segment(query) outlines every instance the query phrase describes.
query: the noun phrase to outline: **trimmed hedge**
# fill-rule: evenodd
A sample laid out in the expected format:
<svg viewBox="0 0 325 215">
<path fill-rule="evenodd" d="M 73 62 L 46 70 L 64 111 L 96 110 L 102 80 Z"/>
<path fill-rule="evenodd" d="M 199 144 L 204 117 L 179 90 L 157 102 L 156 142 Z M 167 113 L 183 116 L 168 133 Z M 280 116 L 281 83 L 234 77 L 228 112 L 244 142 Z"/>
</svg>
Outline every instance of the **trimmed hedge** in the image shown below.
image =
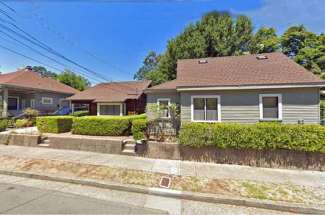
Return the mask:
<svg viewBox="0 0 325 215">
<path fill-rule="evenodd" d="M 148 123 L 147 119 L 136 119 L 138 120 L 133 120 L 132 125 L 132 129 L 131 129 L 133 136 L 134 139 L 136 140 L 140 140 L 145 138 L 145 134 L 148 124 Z"/>
<path fill-rule="evenodd" d="M 76 111 L 72 113 L 69 115 L 76 117 L 88 116 L 89 115 L 89 111 Z"/>
<path fill-rule="evenodd" d="M 320 118 L 322 121 L 325 117 L 325 100 L 321 100 L 320 103 Z"/>
<path fill-rule="evenodd" d="M 255 149 L 259 150 L 268 149 L 285 149 L 298 151 L 315 152 L 325 152 L 325 127 L 318 125 L 286 125 L 274 123 L 258 123 L 254 125 L 229 124 L 223 123 L 189 123 L 182 126 L 179 137 L 180 144 L 199 148 L 206 146 L 215 146 L 219 148 L 250 149 Z"/>
<path fill-rule="evenodd" d="M 73 117 L 71 116 L 45 116 L 43 117 L 37 117 L 36 120 L 36 125 L 39 131 L 43 133 L 62 133 L 71 131 L 73 121 Z"/>
<path fill-rule="evenodd" d="M 5 131 L 8 125 L 8 121 L 5 119 L 0 119 L 0 132 Z"/>
<path fill-rule="evenodd" d="M 72 132 L 75 134 L 87 135 L 100 136 L 126 136 L 131 134 L 131 126 L 133 121 L 137 119 L 144 119 L 147 117 L 143 114 L 144 115 L 121 116 L 90 116 L 80 117 L 74 118 Z"/>
</svg>

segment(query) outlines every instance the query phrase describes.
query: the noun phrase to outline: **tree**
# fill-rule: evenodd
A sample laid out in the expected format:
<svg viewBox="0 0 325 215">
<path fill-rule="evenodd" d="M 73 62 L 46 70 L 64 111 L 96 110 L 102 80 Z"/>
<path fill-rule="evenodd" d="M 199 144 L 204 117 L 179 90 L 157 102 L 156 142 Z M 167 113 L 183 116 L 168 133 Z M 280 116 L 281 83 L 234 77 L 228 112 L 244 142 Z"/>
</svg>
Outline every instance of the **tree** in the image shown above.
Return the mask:
<svg viewBox="0 0 325 215">
<path fill-rule="evenodd" d="M 41 66 L 33 66 L 32 69 L 33 71 L 41 74 L 42 76 L 51 78 L 56 79 L 57 75 L 57 74 L 46 69 L 45 67 Z"/>
<path fill-rule="evenodd" d="M 157 68 L 160 56 L 155 53 L 157 52 L 151 51 L 150 51 L 143 61 L 143 65 L 142 66 L 137 72 L 134 76 L 134 79 L 137 80 L 142 80 L 146 79 L 147 75 L 152 72 L 156 70 Z"/>
<path fill-rule="evenodd" d="M 268 53 L 277 51 L 280 47 L 279 38 L 277 37 L 275 29 L 273 28 L 272 28 L 263 27 L 259 29 L 252 38 L 249 48 L 250 49 L 250 53 L 255 54 L 264 53 Z"/>
<path fill-rule="evenodd" d="M 81 91 L 86 89 L 86 88 L 90 86 L 90 82 L 85 78 L 79 75 L 78 75 L 71 71 L 66 69 L 65 71 L 57 75 L 57 80 L 60 81 L 60 82 L 72 87 Z"/>
<path fill-rule="evenodd" d="M 317 41 L 317 35 L 311 32 L 307 31 L 305 27 L 302 25 L 298 26 L 293 26 L 288 28 L 286 32 L 282 35 L 281 40 L 282 52 L 288 56 L 291 57 L 295 57 L 302 48 L 308 47 L 312 48 L 316 45 Z"/>
<path fill-rule="evenodd" d="M 295 57 L 295 61 L 314 73 L 319 75 L 325 72 L 325 36 L 322 34 L 316 37 L 318 38 L 314 41 L 313 41 L 312 45 L 301 48 Z M 324 78 L 325 76 L 323 75 L 320 77 Z"/>
<path fill-rule="evenodd" d="M 248 50 L 248 46 L 252 35 L 252 25 L 250 19 L 245 16 L 238 16 L 237 18 L 233 18 L 229 13 L 213 11 L 203 16 L 201 20 L 193 24 L 188 25 L 184 30 L 184 31 L 174 38 L 168 41 L 167 48 L 165 52 L 160 56 L 157 68 L 151 73 L 147 77 L 155 83 L 158 84 L 168 80 L 176 79 L 176 68 L 178 59 L 213 57 L 220 56 L 239 55 L 244 53 Z"/>
</svg>

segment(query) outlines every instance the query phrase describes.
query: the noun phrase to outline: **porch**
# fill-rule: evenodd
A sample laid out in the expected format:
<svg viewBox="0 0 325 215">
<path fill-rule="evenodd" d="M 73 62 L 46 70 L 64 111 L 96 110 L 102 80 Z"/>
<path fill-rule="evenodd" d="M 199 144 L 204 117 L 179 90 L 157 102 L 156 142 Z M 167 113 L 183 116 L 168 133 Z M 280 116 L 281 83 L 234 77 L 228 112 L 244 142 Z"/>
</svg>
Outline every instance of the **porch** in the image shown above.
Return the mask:
<svg viewBox="0 0 325 215">
<path fill-rule="evenodd" d="M 4 118 L 17 116 L 22 114 L 23 110 L 27 108 L 32 108 L 37 110 L 44 115 L 53 113 L 62 107 L 69 107 L 70 104 L 69 101 L 65 100 L 65 96 L 60 96 L 53 93 L 37 90 L 27 88 L 13 87 L 7 87 L 2 86 L 0 89 L 0 116 Z"/>
</svg>

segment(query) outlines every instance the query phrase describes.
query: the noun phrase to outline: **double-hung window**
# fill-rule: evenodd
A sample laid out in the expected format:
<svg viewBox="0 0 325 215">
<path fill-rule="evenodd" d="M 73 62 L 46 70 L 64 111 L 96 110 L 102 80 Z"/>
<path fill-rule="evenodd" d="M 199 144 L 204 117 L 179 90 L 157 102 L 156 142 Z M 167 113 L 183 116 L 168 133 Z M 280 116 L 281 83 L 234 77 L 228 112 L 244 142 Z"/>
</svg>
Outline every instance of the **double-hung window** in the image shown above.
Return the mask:
<svg viewBox="0 0 325 215">
<path fill-rule="evenodd" d="M 170 99 L 166 98 L 160 98 L 157 100 L 158 110 L 161 118 L 169 118 L 170 116 L 169 106 L 170 104 Z"/>
<path fill-rule="evenodd" d="M 280 94 L 260 94 L 259 98 L 260 114 L 260 120 L 282 120 L 282 95 Z"/>
<path fill-rule="evenodd" d="M 210 96 L 192 96 L 191 101 L 191 119 L 192 121 L 201 122 L 216 122 L 221 121 L 220 96 L 208 95 Z"/>
</svg>

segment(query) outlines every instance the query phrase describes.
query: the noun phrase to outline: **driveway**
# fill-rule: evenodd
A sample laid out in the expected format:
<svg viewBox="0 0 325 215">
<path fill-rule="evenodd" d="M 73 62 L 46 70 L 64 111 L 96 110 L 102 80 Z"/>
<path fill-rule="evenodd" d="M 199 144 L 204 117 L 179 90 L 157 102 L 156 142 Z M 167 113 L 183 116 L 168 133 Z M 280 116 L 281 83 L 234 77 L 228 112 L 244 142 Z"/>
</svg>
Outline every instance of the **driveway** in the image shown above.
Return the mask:
<svg viewBox="0 0 325 215">
<path fill-rule="evenodd" d="M 159 210 L 137 207 L 128 204 L 106 201 L 82 196 L 66 193 L 24 186 L 13 184 L 0 183 L 0 213 L 9 214 L 75 214 L 167 214 L 167 213 Z"/>
</svg>

